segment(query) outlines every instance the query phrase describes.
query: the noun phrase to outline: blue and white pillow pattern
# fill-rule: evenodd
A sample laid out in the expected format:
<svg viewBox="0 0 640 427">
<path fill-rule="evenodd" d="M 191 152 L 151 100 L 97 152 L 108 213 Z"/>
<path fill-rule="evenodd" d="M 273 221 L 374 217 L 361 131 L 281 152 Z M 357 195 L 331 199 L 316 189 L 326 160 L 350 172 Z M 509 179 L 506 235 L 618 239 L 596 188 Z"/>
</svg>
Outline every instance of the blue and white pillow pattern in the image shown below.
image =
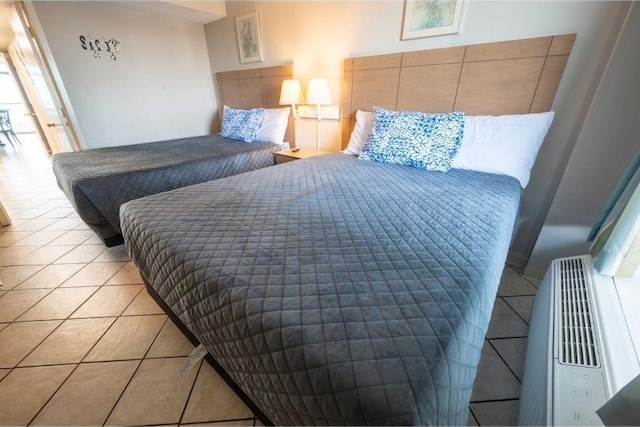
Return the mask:
<svg viewBox="0 0 640 427">
<path fill-rule="evenodd" d="M 221 134 L 222 137 L 247 142 L 256 142 L 258 131 L 263 121 L 265 113 L 264 108 L 256 108 L 248 110 L 236 109 L 226 106 L 224 106 Z"/>
<path fill-rule="evenodd" d="M 458 112 L 443 114 L 433 114 L 418 112 L 406 112 L 390 111 L 377 107 L 373 107 L 373 128 L 359 156 L 360 159 L 405 165 L 430 170 L 446 172 L 451 168 L 451 163 L 459 148 L 464 130 L 464 113 Z"/>
</svg>

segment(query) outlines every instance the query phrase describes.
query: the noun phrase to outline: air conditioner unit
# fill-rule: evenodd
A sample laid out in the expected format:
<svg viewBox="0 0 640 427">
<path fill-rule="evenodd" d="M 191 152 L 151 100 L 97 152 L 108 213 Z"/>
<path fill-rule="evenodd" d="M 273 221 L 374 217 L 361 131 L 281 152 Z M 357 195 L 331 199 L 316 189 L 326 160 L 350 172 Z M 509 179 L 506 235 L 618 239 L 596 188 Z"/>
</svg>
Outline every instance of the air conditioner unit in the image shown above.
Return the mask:
<svg viewBox="0 0 640 427">
<path fill-rule="evenodd" d="M 618 278 L 603 275 L 594 270 L 590 255 L 554 260 L 546 274 L 534 300 L 530 325 L 520 401 L 519 425 L 603 425 L 596 412 L 609 398 L 640 373 L 640 315 L 637 303 L 640 299 L 640 284 L 637 279 Z"/>
</svg>

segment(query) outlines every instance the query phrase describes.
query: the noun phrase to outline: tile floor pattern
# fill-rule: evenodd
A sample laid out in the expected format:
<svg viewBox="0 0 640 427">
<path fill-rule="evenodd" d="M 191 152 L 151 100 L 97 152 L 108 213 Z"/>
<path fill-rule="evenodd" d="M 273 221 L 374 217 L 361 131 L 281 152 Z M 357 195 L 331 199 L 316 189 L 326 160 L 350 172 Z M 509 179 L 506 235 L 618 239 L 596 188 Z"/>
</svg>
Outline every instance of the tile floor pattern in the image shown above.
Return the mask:
<svg viewBox="0 0 640 427">
<path fill-rule="evenodd" d="M 2 425 L 126 425 L 195 424 L 258 425 L 254 415 L 206 363 L 200 364 L 184 377 L 179 376 L 182 364 L 193 348 L 144 290 L 140 276 L 122 246 L 107 249 L 77 216 L 55 183 L 49 160 L 34 137 L 22 135 L 23 148 L 0 147 L 0 198 L 13 218 L 12 225 L 0 229 L 0 419 Z M 469 425 L 516 425 L 522 366 L 532 300 L 537 282 L 520 277 L 508 266 L 504 272 L 483 352 L 469 412 Z"/>
</svg>

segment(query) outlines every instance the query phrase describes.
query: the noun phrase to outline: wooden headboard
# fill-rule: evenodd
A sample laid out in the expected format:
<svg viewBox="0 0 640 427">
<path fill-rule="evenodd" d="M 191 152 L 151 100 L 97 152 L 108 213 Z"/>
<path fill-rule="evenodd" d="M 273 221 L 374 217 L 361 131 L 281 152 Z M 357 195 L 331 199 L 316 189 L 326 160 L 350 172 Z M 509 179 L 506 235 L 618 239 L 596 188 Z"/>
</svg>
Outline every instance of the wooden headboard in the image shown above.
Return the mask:
<svg viewBox="0 0 640 427">
<path fill-rule="evenodd" d="M 474 45 L 345 59 L 342 87 L 341 123 L 343 148 L 347 146 L 357 110 L 371 111 L 373 105 L 392 110 L 408 110 L 430 112 L 462 111 L 470 115 L 486 115 L 519 114 L 549 111 L 574 42 L 576 34 L 565 35 Z"/>
<path fill-rule="evenodd" d="M 292 65 L 286 65 L 234 71 L 219 72 L 215 75 L 220 95 L 224 104 L 232 107 L 246 109 L 259 107 L 268 108 L 283 108 L 279 103 L 281 86 L 284 79 L 292 79 Z M 285 141 L 289 141 L 291 145 L 295 146 L 295 134 L 293 120 L 290 115 L 289 123 L 285 137 Z"/>
</svg>

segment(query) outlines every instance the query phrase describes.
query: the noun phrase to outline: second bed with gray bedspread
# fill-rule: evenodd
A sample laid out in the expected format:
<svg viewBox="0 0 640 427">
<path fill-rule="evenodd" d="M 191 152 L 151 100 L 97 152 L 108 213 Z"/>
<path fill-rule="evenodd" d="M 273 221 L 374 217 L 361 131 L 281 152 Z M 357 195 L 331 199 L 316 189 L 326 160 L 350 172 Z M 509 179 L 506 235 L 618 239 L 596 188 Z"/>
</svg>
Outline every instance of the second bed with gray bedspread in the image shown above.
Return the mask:
<svg viewBox="0 0 640 427">
<path fill-rule="evenodd" d="M 430 172 L 408 167 L 367 162 L 341 153 L 293 162 L 126 203 L 121 210 L 122 229 L 129 252 L 146 282 L 205 346 L 244 392 L 275 424 L 369 424 L 464 425 L 482 347 L 519 204 L 520 186 L 514 178 L 469 171 Z"/>
<path fill-rule="evenodd" d="M 119 215 L 119 209 L 122 204 L 133 199 L 252 170 L 274 165 L 273 152 L 279 149 L 279 145 L 268 143 L 249 144 L 212 135 L 140 144 L 56 154 L 53 159 L 53 169 L 59 185 L 80 216 L 109 246 L 121 243 Z"/>
</svg>

